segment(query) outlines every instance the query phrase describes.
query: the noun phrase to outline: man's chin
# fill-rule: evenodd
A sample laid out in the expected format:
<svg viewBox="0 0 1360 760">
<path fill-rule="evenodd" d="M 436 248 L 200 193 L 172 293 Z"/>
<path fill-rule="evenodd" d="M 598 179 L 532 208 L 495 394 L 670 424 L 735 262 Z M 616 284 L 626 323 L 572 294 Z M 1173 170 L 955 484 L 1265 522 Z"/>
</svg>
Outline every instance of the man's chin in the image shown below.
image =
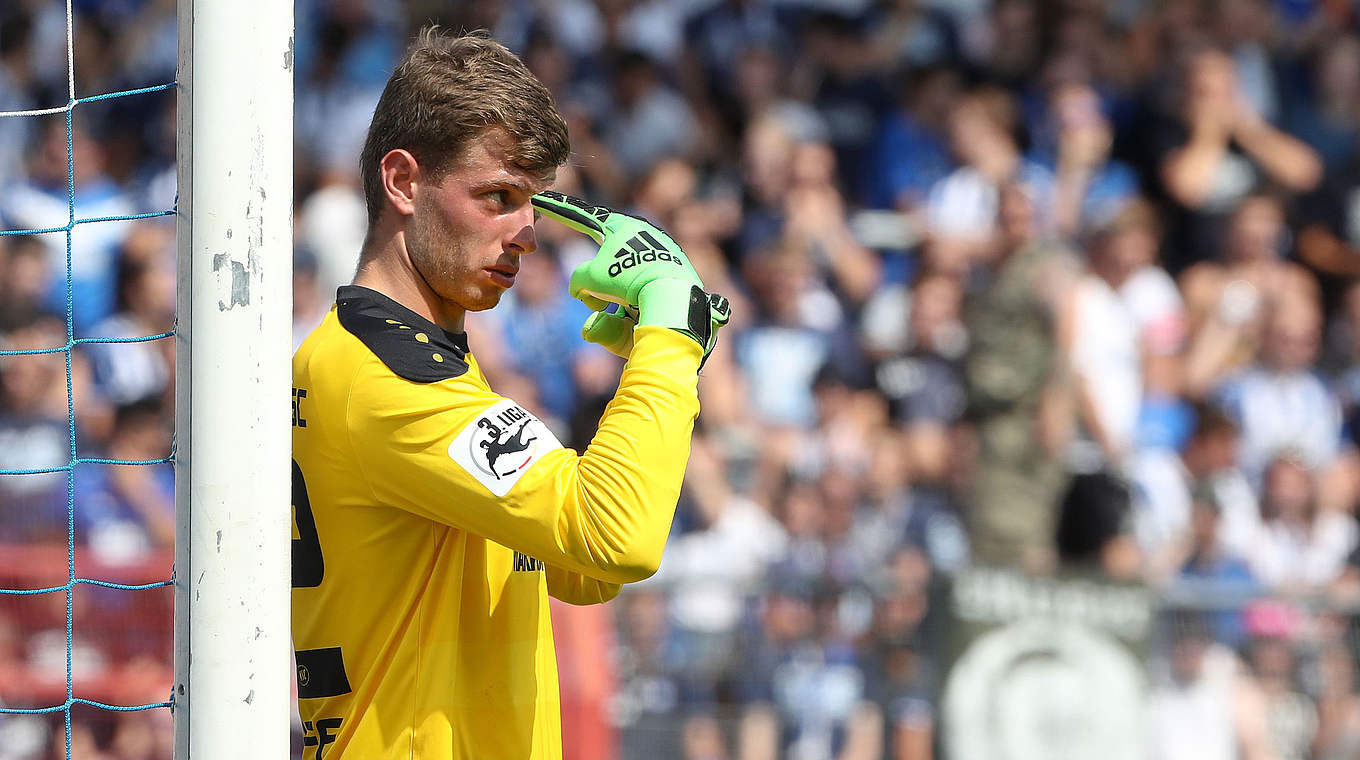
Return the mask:
<svg viewBox="0 0 1360 760">
<path fill-rule="evenodd" d="M 489 310 L 498 305 L 502 297 L 506 291 L 497 289 L 493 291 L 479 293 L 474 299 L 469 299 L 468 303 L 464 307 L 467 312 L 479 312 Z"/>
</svg>

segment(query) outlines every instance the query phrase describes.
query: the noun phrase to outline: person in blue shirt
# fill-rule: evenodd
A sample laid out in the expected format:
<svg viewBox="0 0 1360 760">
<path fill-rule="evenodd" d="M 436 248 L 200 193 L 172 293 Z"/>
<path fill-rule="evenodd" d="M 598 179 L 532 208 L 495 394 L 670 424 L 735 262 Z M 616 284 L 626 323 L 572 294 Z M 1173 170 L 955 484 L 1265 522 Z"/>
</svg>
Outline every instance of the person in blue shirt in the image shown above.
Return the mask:
<svg viewBox="0 0 1360 760">
<path fill-rule="evenodd" d="M 1221 509 L 1212 488 L 1202 484 L 1193 491 L 1188 534 L 1189 551 L 1175 581 L 1175 585 L 1185 591 L 1242 601 L 1259 590 L 1260 585 L 1244 559 L 1232 553 L 1225 547 L 1220 535 Z M 1209 622 L 1217 641 L 1237 648 L 1246 640 L 1241 613 L 1236 608 L 1221 610 L 1210 614 Z"/>
</svg>

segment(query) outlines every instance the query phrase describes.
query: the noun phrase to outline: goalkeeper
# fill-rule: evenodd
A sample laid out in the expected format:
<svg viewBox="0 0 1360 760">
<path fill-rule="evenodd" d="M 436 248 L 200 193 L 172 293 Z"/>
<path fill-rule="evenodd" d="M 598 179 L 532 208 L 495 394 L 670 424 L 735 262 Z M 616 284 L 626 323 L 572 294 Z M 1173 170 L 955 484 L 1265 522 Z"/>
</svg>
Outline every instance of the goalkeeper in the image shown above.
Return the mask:
<svg viewBox="0 0 1360 760">
<path fill-rule="evenodd" d="M 570 154 L 566 126 L 546 88 L 507 49 L 483 36 L 451 37 L 425 29 L 403 58 L 380 97 L 360 160 L 370 225 L 353 285 L 339 288 L 336 304 L 298 351 L 293 361 L 293 629 L 305 760 L 371 759 L 560 758 L 559 690 L 547 597 L 577 604 L 602 603 L 656 570 L 675 509 L 698 407 L 696 374 L 728 316 L 725 300 L 708 294 L 682 251 L 664 232 L 641 220 L 545 190 Z M 599 311 L 583 326 L 583 335 L 628 359 L 617 389 L 584 456 L 564 448 L 529 410 L 489 389 L 463 334 L 464 313 L 492 308 L 513 284 L 521 256 L 535 252 L 535 211 L 594 237 L 602 250 L 571 277 L 571 293 Z"/>
</svg>

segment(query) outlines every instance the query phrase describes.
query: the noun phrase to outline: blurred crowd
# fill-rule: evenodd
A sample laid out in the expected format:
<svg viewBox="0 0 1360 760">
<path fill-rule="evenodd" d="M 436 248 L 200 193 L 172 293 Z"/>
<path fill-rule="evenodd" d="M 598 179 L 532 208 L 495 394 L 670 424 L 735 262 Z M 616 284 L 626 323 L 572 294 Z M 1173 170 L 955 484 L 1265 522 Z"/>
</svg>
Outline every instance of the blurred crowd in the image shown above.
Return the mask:
<svg viewBox="0 0 1360 760">
<path fill-rule="evenodd" d="M 366 224 L 356 162 L 375 100 L 407 39 L 423 23 L 492 31 L 550 86 L 570 126 L 574 155 L 556 188 L 653 219 L 682 243 L 707 285 L 732 300 L 734 316 L 699 381 L 703 407 L 674 533 L 659 575 L 604 610 L 617 618 L 600 661 L 614 664 L 601 710 L 618 732 L 610 753 L 698 759 L 931 758 L 938 754 L 938 693 L 947 658 L 938 590 L 971 563 L 1145 584 L 1198 612 L 1176 612 L 1148 690 L 1149 758 L 1360 758 L 1355 614 L 1360 586 L 1360 6 L 1346 0 L 515 0 L 501 2 L 297 0 L 294 339 L 300 343 L 351 276 Z M 72 235 L 69 289 L 64 233 L 0 237 L 0 334 L 5 349 L 64 346 L 69 302 L 75 338 L 152 336 L 173 326 L 173 220 L 81 224 Z M 503 305 L 469 319 L 469 340 L 495 389 L 537 410 L 569 444 L 583 447 L 615 385 L 621 362 L 577 337 L 585 307 L 566 296 L 566 274 L 595 251 L 587 239 L 545 223 Z M 160 211 L 174 207 L 174 94 L 169 92 L 79 105 L 70 137 L 78 218 Z M 78 455 L 151 460 L 168 456 L 173 394 L 173 343 L 83 344 L 70 357 Z M 76 0 L 74 55 L 78 95 L 173 81 L 176 31 L 173 0 Z M 170 467 L 76 467 L 76 539 L 103 562 L 132 561 L 169 546 L 174 526 Z M 61 353 L 0 359 L 0 469 L 62 467 L 71 459 L 65 357 Z M 0 221 L 9 231 L 66 224 L 68 132 L 60 116 L 0 120 Z M 0 7 L 0 110 L 65 104 L 65 8 L 48 0 L 10 0 Z M 67 475 L 0 476 L 0 542 L 66 541 Z M 143 741 L 116 742 L 122 723 L 89 738 L 87 758 L 156 758 L 153 726 L 121 717 Z"/>
</svg>

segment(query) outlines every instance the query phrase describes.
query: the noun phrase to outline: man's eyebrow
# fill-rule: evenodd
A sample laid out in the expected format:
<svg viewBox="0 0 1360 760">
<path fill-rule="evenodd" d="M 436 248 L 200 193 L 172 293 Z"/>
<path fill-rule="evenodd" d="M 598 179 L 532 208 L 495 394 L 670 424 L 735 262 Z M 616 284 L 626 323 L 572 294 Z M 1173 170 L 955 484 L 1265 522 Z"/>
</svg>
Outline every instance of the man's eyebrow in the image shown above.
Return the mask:
<svg viewBox="0 0 1360 760">
<path fill-rule="evenodd" d="M 509 173 L 498 177 L 475 182 L 471 186 L 474 192 L 484 190 L 507 187 L 516 189 L 527 195 L 533 195 L 535 191 L 531 183 L 527 180 L 515 177 Z"/>
</svg>

